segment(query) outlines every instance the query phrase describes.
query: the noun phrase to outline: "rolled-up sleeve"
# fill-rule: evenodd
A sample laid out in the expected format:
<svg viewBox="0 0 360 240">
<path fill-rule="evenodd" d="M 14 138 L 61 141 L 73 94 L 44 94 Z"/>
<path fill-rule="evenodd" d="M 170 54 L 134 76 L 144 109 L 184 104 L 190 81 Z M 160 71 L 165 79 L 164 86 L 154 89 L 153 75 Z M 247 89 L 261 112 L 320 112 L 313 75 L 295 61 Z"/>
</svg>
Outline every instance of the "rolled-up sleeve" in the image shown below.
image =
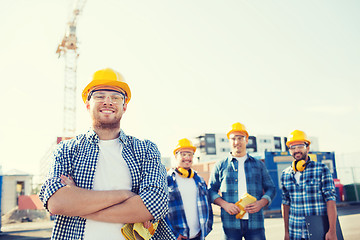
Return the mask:
<svg viewBox="0 0 360 240">
<path fill-rule="evenodd" d="M 209 183 L 209 187 L 208 189 L 211 202 L 213 203 L 215 199 L 221 197 L 218 192 L 219 192 L 220 186 L 221 184 L 219 176 L 219 165 L 220 164 L 216 163 L 211 173 Z"/>
<path fill-rule="evenodd" d="M 270 175 L 263 162 L 260 162 L 262 171 L 262 175 L 263 183 L 262 181 L 264 191 L 265 191 L 264 195 L 261 197 L 268 200 L 268 205 L 270 205 L 272 201 L 275 197 L 276 193 L 276 188 L 272 179 Z"/>
<path fill-rule="evenodd" d="M 324 164 L 323 168 L 322 179 L 321 178 L 322 184 L 322 194 L 326 202 L 331 200 L 336 201 L 336 194 L 335 187 L 332 175 L 329 169 Z"/>
<path fill-rule="evenodd" d="M 143 180 L 140 184 L 139 196 L 140 196 L 144 204 L 155 220 L 158 220 L 165 217 L 168 212 L 168 190 L 166 176 L 166 171 L 165 167 L 161 162 L 161 156 L 159 151 L 156 145 L 150 141 L 146 141 L 148 146 L 142 171 L 143 176 Z"/>
<path fill-rule="evenodd" d="M 65 186 L 65 185 L 61 183 L 60 175 L 64 173 L 65 172 L 62 157 L 63 159 L 62 150 L 63 145 L 61 143 L 56 150 L 54 152 L 51 159 L 52 165 L 50 168 L 48 175 L 39 193 L 39 197 L 43 204 L 46 209 L 48 209 L 47 207 L 47 203 L 50 197 L 57 191 L 61 188 Z"/>
</svg>

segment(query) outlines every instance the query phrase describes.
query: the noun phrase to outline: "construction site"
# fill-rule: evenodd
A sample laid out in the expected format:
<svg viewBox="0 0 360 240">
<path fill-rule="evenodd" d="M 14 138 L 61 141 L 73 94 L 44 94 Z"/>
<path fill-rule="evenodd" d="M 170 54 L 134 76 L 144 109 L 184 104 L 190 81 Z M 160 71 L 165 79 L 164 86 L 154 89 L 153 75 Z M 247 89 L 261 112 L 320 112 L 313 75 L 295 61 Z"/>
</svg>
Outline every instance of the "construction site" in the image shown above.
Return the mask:
<svg viewBox="0 0 360 240">
<path fill-rule="evenodd" d="M 182 4 L 169 3 L 163 0 L 137 3 L 106 1 L 100 4 L 90 0 L 71 0 L 48 3 L 44 0 L 32 5 L 17 0 L 6 8 L 10 12 L 17 12 L 17 4 L 22 4 L 21 16 L 16 19 L 8 16 L 6 20 L 15 23 L 23 36 L 30 36 L 28 28 L 41 21 L 40 34 L 42 48 L 25 45 L 24 62 L 4 61 L 4 74 L 18 86 L 7 84 L 3 102 L 18 93 L 22 96 L 21 115 L 17 116 L 9 106 L 3 107 L 8 116 L 1 123 L 0 141 L 6 152 L 0 163 L 0 239 L 50 239 L 54 217 L 44 207 L 38 195 L 51 167 L 54 151 L 61 141 L 68 140 L 89 129 L 90 125 L 86 108 L 81 100 L 81 92 L 95 70 L 106 67 L 112 67 L 120 70 L 132 90 L 132 100 L 122 121 L 121 128 L 127 134 L 154 141 L 161 152 L 161 162 L 168 170 L 175 166 L 175 158 L 172 152 L 177 140 L 184 137 L 189 138 L 196 147 L 192 168 L 208 183 L 216 162 L 227 157 L 231 151 L 226 133 L 231 123 L 239 121 L 245 123 L 249 132 L 246 148 L 248 154 L 263 162 L 276 187 L 276 195 L 272 203 L 264 209 L 267 239 L 283 239 L 281 173 L 294 162 L 287 145 L 288 133 L 294 129 L 305 129 L 311 141 L 310 156 L 312 160 L 326 165 L 330 171 L 336 187 L 336 203 L 345 240 L 358 239 L 360 232 L 353 224 L 360 219 L 360 187 L 359 142 L 360 99 L 355 89 L 360 88 L 357 68 L 360 62 L 346 62 L 342 69 L 338 59 L 353 59 L 351 50 L 333 50 L 347 45 L 359 52 L 360 33 L 352 33 L 352 23 L 360 21 L 356 9 L 360 10 L 360 4 L 352 3 L 341 9 L 336 3 L 327 6 L 288 4 L 222 3 L 201 1 L 194 3 L 186 1 Z M 214 230 L 206 239 L 222 239 L 220 208 L 213 204 Z M 25 41 L 8 39 L 2 46 L 8 45 L 10 50 L 1 50 L 4 56 Z M 311 19 L 305 20 L 305 9 L 311 9 Z M 349 37 L 343 39 L 340 33 L 334 37 L 331 28 Z M 14 33 L 14 39 L 19 39 L 21 33 Z M 326 20 L 318 20 L 317 15 L 323 16 Z M 275 229 L 277 233 L 268 231 L 269 227 Z"/>
</svg>

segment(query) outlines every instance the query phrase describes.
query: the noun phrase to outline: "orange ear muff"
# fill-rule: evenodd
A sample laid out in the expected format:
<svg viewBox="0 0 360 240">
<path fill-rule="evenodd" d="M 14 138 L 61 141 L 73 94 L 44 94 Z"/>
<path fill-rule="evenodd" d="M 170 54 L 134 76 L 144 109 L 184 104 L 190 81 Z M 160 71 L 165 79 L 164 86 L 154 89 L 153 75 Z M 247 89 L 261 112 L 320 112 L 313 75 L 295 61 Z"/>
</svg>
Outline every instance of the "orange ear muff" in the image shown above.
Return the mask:
<svg viewBox="0 0 360 240">
<path fill-rule="evenodd" d="M 181 167 L 175 169 L 175 171 L 181 176 L 185 178 L 193 178 L 194 176 L 194 171 L 191 169 L 187 170 L 183 168 L 179 168 Z"/>
<path fill-rule="evenodd" d="M 301 172 L 305 170 L 307 164 L 305 160 L 296 160 L 292 162 L 292 167 L 295 172 L 299 171 Z"/>
</svg>

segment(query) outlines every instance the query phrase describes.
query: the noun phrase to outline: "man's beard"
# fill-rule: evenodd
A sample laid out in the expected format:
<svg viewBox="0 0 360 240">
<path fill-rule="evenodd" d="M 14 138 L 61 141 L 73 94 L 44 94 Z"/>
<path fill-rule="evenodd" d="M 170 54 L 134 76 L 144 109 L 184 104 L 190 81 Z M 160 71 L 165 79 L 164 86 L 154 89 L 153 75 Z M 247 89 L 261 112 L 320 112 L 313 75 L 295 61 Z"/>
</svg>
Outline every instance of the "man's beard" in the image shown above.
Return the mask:
<svg viewBox="0 0 360 240">
<path fill-rule="evenodd" d="M 307 154 L 305 153 L 301 153 L 300 152 L 301 156 L 299 159 L 295 158 L 295 155 L 299 153 L 294 153 L 293 156 L 294 159 L 297 160 L 306 160 L 307 156 Z"/>
<path fill-rule="evenodd" d="M 120 125 L 120 119 L 115 119 L 111 122 L 103 122 L 98 119 L 94 119 L 94 122 L 93 126 L 98 129 L 107 130 L 114 130 L 119 129 Z"/>
<path fill-rule="evenodd" d="M 97 121 L 96 122 L 94 126 L 99 129 L 108 130 L 118 129 L 120 126 L 120 122 L 110 123 L 104 123 Z"/>
</svg>

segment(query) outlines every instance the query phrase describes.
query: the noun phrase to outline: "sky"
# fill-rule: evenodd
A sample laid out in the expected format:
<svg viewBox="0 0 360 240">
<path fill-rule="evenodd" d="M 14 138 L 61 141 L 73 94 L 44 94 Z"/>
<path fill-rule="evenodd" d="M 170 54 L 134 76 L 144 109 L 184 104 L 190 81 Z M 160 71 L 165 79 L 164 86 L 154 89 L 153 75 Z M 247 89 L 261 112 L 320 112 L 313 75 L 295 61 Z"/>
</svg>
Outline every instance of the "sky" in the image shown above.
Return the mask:
<svg viewBox="0 0 360 240">
<path fill-rule="evenodd" d="M 170 157 L 178 139 L 195 137 L 203 133 L 227 133 L 234 122 L 241 122 L 246 126 L 250 135 L 267 135 L 286 136 L 295 129 L 303 130 L 310 136 L 318 137 L 320 151 L 331 151 L 342 154 L 360 152 L 360 97 L 358 92 L 360 88 L 360 2 L 355 0 L 341 1 L 294 1 L 276 0 L 272 1 L 216 0 L 139 0 L 135 1 L 104 0 L 100 1 L 88 0 L 76 26 L 79 45 L 79 57 L 77 61 L 77 132 L 81 133 L 89 128 L 91 122 L 81 98 L 81 92 L 96 70 L 108 67 L 114 68 L 124 76 L 132 91 L 132 98 L 120 125 L 126 134 L 151 140 L 157 144 L 163 157 Z M 59 58 L 55 52 L 66 31 L 66 24 L 71 14 L 73 1 L 67 0 L 0 0 L 0 28 L 2 32 L 0 40 L 1 107 L 0 130 L 0 162 L 3 172 L 15 169 L 38 175 L 41 160 L 46 154 L 58 136 L 62 136 L 63 120 L 64 58 Z"/>
</svg>

